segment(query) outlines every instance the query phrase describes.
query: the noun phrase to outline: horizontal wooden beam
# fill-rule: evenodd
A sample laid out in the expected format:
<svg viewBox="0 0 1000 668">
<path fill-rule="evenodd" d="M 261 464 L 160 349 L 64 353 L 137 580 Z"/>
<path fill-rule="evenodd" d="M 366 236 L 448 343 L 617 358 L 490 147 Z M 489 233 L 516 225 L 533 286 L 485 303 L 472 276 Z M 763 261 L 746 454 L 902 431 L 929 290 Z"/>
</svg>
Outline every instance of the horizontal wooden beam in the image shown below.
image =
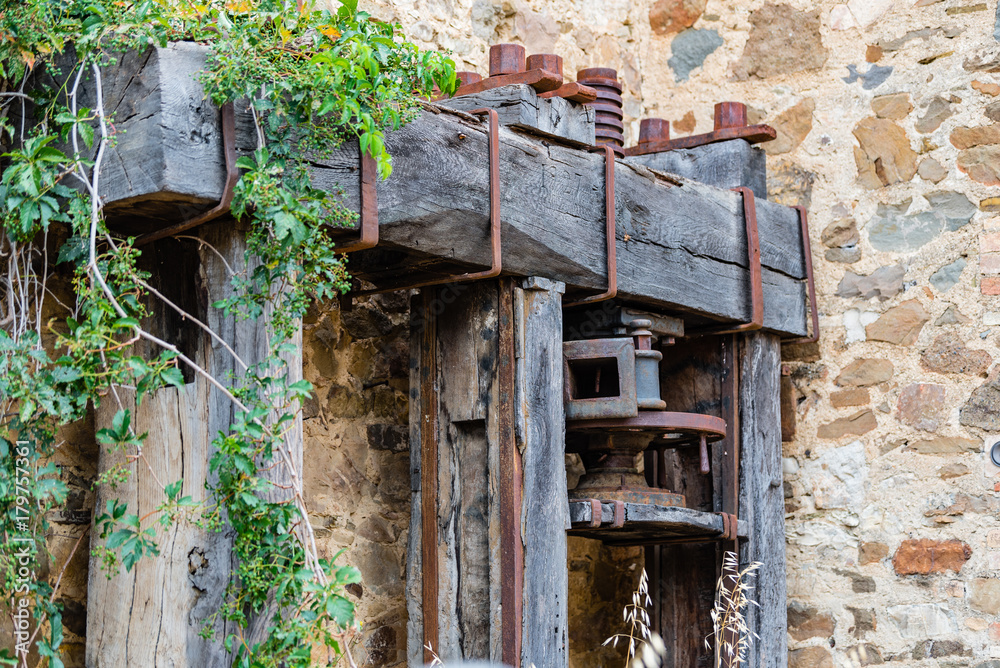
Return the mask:
<svg viewBox="0 0 1000 668">
<path fill-rule="evenodd" d="M 205 47 L 180 44 L 124 59 L 105 71 L 106 89 L 113 91 L 119 135 L 106 161 L 102 192 L 110 225 L 133 234 L 197 213 L 220 199 L 225 174 L 219 116 L 192 75 L 204 66 Z M 488 155 L 485 123 L 480 119 L 430 105 L 412 123 L 386 137 L 394 168 L 391 178 L 378 184 L 380 240 L 378 248 L 351 254 L 352 273 L 383 288 L 490 266 Z M 710 320 L 737 322 L 750 319 L 750 288 L 742 201 L 738 194 L 619 160 L 615 167 L 619 298 L 630 303 Z M 608 280 L 605 222 L 604 156 L 502 126 L 500 183 L 504 273 L 512 275 L 544 277 L 567 284 L 567 300 L 604 291 Z M 805 272 L 797 214 L 792 209 L 757 199 L 767 329 L 786 336 L 806 334 Z M 356 145 L 344 145 L 328 159 L 315 161 L 314 180 L 317 186 L 343 189 L 345 202 L 356 209 L 359 201 L 359 157 Z M 252 121 L 244 108 L 237 116 L 237 146 L 244 153 L 257 146 Z"/>
<path fill-rule="evenodd" d="M 735 193 L 618 161 L 615 170 L 619 298 L 629 302 L 721 320 L 746 321 L 750 319 L 750 288 L 742 199 Z M 390 180 L 378 184 L 380 248 L 352 255 L 352 272 L 384 287 L 414 275 L 428 279 L 447 267 L 490 266 L 487 140 L 483 121 L 446 112 L 425 111 L 412 123 L 386 138 L 395 165 Z M 502 127 L 500 191 L 504 272 L 520 276 L 537 275 L 567 283 L 567 301 L 586 293 L 599 293 L 607 287 L 603 155 L 561 145 Z M 797 213 L 786 207 L 757 199 L 757 212 L 763 269 L 766 328 L 779 333 L 799 335 L 806 333 L 805 272 Z M 350 207 L 358 207 L 357 148 L 345 146 L 331 159 L 317 163 L 313 178 L 319 186 L 341 188 Z"/>
</svg>

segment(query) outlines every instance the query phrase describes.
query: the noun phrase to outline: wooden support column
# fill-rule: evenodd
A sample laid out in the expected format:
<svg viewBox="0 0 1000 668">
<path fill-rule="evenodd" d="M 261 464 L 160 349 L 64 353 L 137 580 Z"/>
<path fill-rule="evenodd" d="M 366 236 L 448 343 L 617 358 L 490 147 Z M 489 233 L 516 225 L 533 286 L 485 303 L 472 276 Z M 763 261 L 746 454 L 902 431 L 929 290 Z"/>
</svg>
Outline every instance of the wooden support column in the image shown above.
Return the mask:
<svg viewBox="0 0 1000 668">
<path fill-rule="evenodd" d="M 566 529 L 570 528 L 565 468 L 565 417 L 563 404 L 562 349 L 562 284 L 539 278 L 528 278 L 514 291 L 517 340 L 517 405 L 518 447 L 523 456 L 523 519 L 524 561 L 523 634 L 520 657 L 522 666 L 561 668 L 568 666 L 568 582 Z"/>
<path fill-rule="evenodd" d="M 209 533 L 183 521 L 157 537 L 161 555 L 142 559 L 131 572 L 122 571 L 108 580 L 97 556 L 91 558 L 88 593 L 87 665 L 110 667 L 174 665 L 192 668 L 228 668 L 233 659 L 223 646 L 226 635 L 237 631 L 235 624 L 216 619 L 213 638 L 206 640 L 198 636 L 206 619 L 220 608 L 233 566 L 231 529 Z M 151 283 L 175 302 L 190 310 L 230 344 L 244 362 L 250 366 L 266 358 L 268 339 L 264 321 L 232 319 L 207 306 L 232 295 L 231 272 L 245 268 L 245 230 L 231 221 L 208 225 L 199 232 L 217 252 L 189 241 L 163 240 L 144 249 L 143 268 L 152 272 Z M 226 396 L 184 368 L 188 382 L 183 391 L 168 387 L 145 399 L 137 409 L 129 392 L 119 389 L 124 406 L 133 410 L 134 431 L 150 433 L 142 452 L 163 485 L 184 478 L 182 493 L 200 501 L 206 497 L 205 483 L 213 481 L 208 469 L 213 439 L 232 425 L 235 408 Z M 167 340 L 178 341 L 187 353 L 218 379 L 239 378 L 245 371 L 223 347 L 160 303 L 154 303 L 147 326 Z M 162 503 L 163 492 L 142 461 L 124 464 L 132 473 L 125 485 L 114 490 L 101 486 L 95 512 L 103 512 L 108 499 L 117 498 L 129 502 L 129 512 L 143 515 Z M 107 427 L 119 407 L 113 395 L 106 396 L 97 412 L 97 428 Z M 292 426 L 293 460 L 301 471 L 302 451 L 301 421 Z M 101 472 L 124 463 L 123 455 L 102 449 L 99 465 Z M 264 624 L 252 619 L 246 635 L 250 642 L 262 640 Z M 297 355 L 288 360 L 291 381 L 301 377 L 301 358 Z M 282 467 L 275 468 L 279 483 L 288 482 Z M 102 545 L 94 533 L 93 545 Z"/>
<path fill-rule="evenodd" d="M 774 335 L 755 332 L 741 336 L 739 397 L 741 406 L 742 459 L 740 473 L 740 520 L 747 528 L 747 539 L 741 542 L 741 564 L 745 565 L 757 560 L 763 564 L 754 583 L 754 597 L 760 607 L 751 606 L 747 614 L 749 629 L 759 636 L 750 651 L 746 665 L 750 668 L 785 668 L 787 664 L 786 576 L 783 486 L 782 482 L 780 396 L 780 340 Z"/>
<path fill-rule="evenodd" d="M 430 658 L 427 642 L 443 660 L 489 660 L 512 665 L 558 667 L 567 665 L 566 536 L 568 505 L 565 485 L 562 392 L 562 285 L 545 279 L 527 279 L 517 286 L 509 279 L 427 288 L 413 301 L 411 323 L 411 416 L 412 513 L 407 565 L 409 664 L 418 665 Z"/>
</svg>

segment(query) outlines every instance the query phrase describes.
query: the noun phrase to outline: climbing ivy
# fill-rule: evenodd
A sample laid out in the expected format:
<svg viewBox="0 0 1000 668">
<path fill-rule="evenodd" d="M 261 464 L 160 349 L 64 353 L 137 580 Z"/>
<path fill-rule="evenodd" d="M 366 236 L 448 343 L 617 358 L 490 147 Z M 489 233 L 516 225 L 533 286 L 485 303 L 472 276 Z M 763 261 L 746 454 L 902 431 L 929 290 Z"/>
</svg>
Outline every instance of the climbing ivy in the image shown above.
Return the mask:
<svg viewBox="0 0 1000 668">
<path fill-rule="evenodd" d="M 115 497 L 94 512 L 95 549 L 110 573 L 158 553 L 158 536 L 175 522 L 192 522 L 217 531 L 225 520 L 234 532 L 237 566 L 222 607 L 204 622 L 207 636 L 221 617 L 245 629 L 253 615 L 270 615 L 267 633 L 253 644 L 240 632 L 223 639 L 239 666 L 309 666 L 317 643 L 354 665 L 345 642 L 355 624 L 353 606 L 343 587 L 359 580 L 357 569 L 319 558 L 301 494 L 301 476 L 285 501 L 270 501 L 264 468 L 287 467 L 294 478 L 286 432 L 311 384 L 291 381 L 286 359 L 300 318 L 313 300 L 328 299 L 348 289 L 348 273 L 329 236 L 330 228 L 354 222 L 356 215 L 340 204 L 337 193 L 313 187 L 307 167 L 346 141 L 355 141 L 376 160 L 381 178 L 389 177 L 392 165 L 384 135 L 415 117 L 422 96 L 455 90 L 454 64 L 439 53 L 423 53 L 401 38 L 399 26 L 375 20 L 357 8 L 357 0 L 344 0 L 334 11 L 282 0 L 0 0 L 0 140 L 4 147 L 0 185 L 0 263 L 0 429 L 0 566 L 11 615 L 19 615 L 19 600 L 30 597 L 31 636 L 18 647 L 0 650 L 0 664 L 27 665 L 22 650 L 31 647 L 51 666 L 61 667 L 62 624 L 57 581 L 34 577 L 35 565 L 46 549 L 47 514 L 65 504 L 68 490 L 52 461 L 61 428 L 83 419 L 93 407 L 109 401 L 116 410 L 110 425 L 96 432 L 101 447 L 119 451 L 164 490 L 160 507 L 141 517 Z M 214 378 L 173 345 L 142 328 L 154 300 L 163 298 L 139 267 L 139 248 L 104 225 L 98 175 L 107 149 L 117 138 L 113 120 L 103 105 L 102 74 L 125 53 L 184 39 L 209 45 L 207 65 L 200 77 L 207 95 L 218 105 L 233 101 L 253 113 L 258 149 L 240 160 L 232 214 L 249 222 L 247 272 L 234 276 L 235 297 L 211 306 L 238 318 L 263 319 L 269 331 L 269 355 L 237 378 Z M 166 387 L 184 387 L 184 367 L 225 394 L 234 404 L 235 421 L 214 440 L 208 502 L 195 502 L 180 480 L 162 480 L 143 454 L 147 434 L 137 433 L 123 387 L 134 393 L 136 403 Z M 71 304 L 58 298 L 48 282 L 63 265 L 73 275 Z M 97 484 L 113 488 L 128 478 L 128 465 L 104 471 Z M 84 107 L 81 88 L 96 91 L 96 101 Z"/>
</svg>

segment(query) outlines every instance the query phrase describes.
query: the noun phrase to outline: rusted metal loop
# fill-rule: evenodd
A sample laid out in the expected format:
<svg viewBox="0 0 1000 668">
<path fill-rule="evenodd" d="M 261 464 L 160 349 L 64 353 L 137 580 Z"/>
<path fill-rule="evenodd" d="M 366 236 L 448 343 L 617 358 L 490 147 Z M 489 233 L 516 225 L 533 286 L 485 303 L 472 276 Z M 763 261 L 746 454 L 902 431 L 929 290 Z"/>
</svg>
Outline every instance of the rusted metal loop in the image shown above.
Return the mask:
<svg viewBox="0 0 1000 668">
<path fill-rule="evenodd" d="M 729 513 L 722 512 L 717 514 L 723 519 L 723 533 L 716 539 L 722 541 L 734 541 L 738 539 L 738 521 L 737 517 Z"/>
<path fill-rule="evenodd" d="M 379 243 L 379 229 L 377 195 L 377 167 L 375 159 L 367 152 L 361 149 L 359 140 L 360 170 L 360 237 L 357 241 L 335 248 L 335 253 L 342 254 L 373 248 Z"/>
<path fill-rule="evenodd" d="M 599 528 L 602 523 L 602 503 L 597 499 L 587 499 L 586 501 L 591 505 L 591 519 L 588 526 L 591 528 Z"/>
<path fill-rule="evenodd" d="M 226 167 L 226 179 L 219 203 L 211 209 L 195 217 L 182 222 L 138 237 L 134 242 L 134 246 L 141 246 L 168 237 L 176 235 L 211 221 L 229 212 L 234 195 L 234 191 L 239 179 L 239 172 L 236 164 L 237 158 L 236 143 L 235 114 L 233 102 L 223 104 L 220 109 L 222 132 L 222 142 L 224 159 Z"/>
<path fill-rule="evenodd" d="M 613 517 L 612 528 L 623 528 L 625 521 L 625 511 L 624 502 L 620 500 L 613 501 Z"/>
<path fill-rule="evenodd" d="M 731 334 L 758 330 L 763 327 L 764 313 L 761 255 L 756 212 L 755 199 L 752 189 L 745 187 L 739 187 L 731 189 L 741 194 L 743 201 L 744 217 L 748 248 L 749 271 L 751 294 L 751 318 L 748 322 L 734 326 L 725 325 L 718 327 L 699 328 L 690 332 L 690 336 Z"/>
<path fill-rule="evenodd" d="M 603 152 L 605 156 L 605 206 L 608 284 L 608 289 L 603 293 L 563 305 L 566 307 L 575 306 L 613 299 L 617 294 L 616 220 L 615 175 L 615 155 L 614 150 L 610 145 L 591 147 L 591 151 Z"/>
<path fill-rule="evenodd" d="M 805 206 L 793 206 L 798 211 L 802 238 L 802 247 L 806 270 L 808 299 L 809 297 L 812 333 L 804 337 L 792 339 L 783 340 L 781 344 L 792 344 L 813 343 L 818 341 L 820 336 L 819 325 L 818 307 L 816 293 L 807 212 Z"/>
<path fill-rule="evenodd" d="M 489 188 L 489 208 L 491 251 L 491 268 L 484 271 L 468 273 L 441 279 L 435 279 L 408 285 L 362 291 L 350 293 L 354 296 L 363 296 L 476 280 L 494 278 L 500 275 L 502 270 L 501 220 L 500 211 L 501 202 L 500 183 L 500 151 L 499 118 L 495 109 L 479 108 L 468 113 L 488 116 Z"/>
</svg>

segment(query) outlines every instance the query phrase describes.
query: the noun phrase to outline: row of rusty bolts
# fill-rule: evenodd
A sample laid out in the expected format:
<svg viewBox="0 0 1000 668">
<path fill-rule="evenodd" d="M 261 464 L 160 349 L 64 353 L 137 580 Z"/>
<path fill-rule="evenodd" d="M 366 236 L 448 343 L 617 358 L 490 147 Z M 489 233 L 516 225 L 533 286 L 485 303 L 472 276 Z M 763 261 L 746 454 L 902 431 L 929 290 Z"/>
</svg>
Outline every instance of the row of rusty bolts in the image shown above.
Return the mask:
<svg viewBox="0 0 1000 668">
<path fill-rule="evenodd" d="M 587 104 L 595 109 L 595 133 L 597 145 L 611 145 L 619 153 L 624 146 L 624 121 L 622 89 L 616 70 L 609 68 L 594 67 L 578 70 L 576 82 L 597 91 L 597 99 Z M 489 77 L 513 75 L 533 70 L 543 70 L 563 76 L 563 57 L 553 54 L 535 54 L 527 56 L 524 46 L 513 44 L 499 44 L 491 46 L 489 56 Z M 723 102 L 715 105 L 714 114 L 714 130 L 746 127 L 748 122 L 746 105 L 736 102 Z M 641 119 L 638 141 L 639 145 L 670 140 L 670 121 L 660 118 Z M 480 82 L 483 78 L 477 72 L 463 71 L 456 73 L 462 86 Z"/>
</svg>

